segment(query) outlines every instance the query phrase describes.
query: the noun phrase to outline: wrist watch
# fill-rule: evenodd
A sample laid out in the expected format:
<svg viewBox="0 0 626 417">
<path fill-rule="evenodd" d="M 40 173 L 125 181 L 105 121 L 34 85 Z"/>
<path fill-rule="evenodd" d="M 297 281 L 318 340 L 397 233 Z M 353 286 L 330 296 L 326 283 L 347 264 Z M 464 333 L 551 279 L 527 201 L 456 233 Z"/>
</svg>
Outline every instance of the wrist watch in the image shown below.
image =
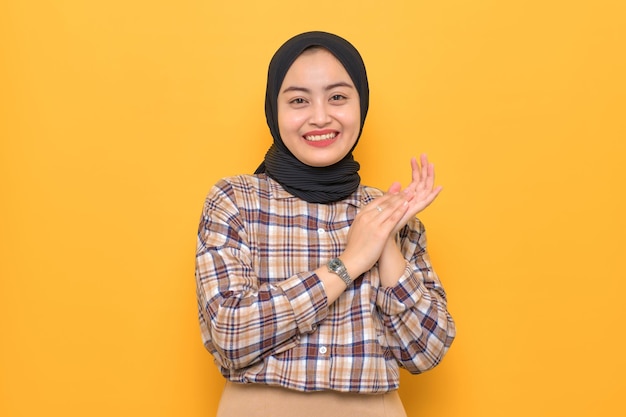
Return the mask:
<svg viewBox="0 0 626 417">
<path fill-rule="evenodd" d="M 334 258 L 327 263 L 328 271 L 337 275 L 343 280 L 347 287 L 352 284 L 352 280 L 348 273 L 346 268 L 342 261 L 338 258 Z"/>
</svg>

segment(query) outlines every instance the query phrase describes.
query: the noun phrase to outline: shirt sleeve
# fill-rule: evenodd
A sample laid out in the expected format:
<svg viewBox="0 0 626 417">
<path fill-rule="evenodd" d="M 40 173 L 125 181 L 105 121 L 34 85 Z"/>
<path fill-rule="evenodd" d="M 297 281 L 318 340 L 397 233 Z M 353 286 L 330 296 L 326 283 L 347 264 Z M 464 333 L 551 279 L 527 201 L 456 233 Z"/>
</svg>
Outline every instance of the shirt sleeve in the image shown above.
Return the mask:
<svg viewBox="0 0 626 417">
<path fill-rule="evenodd" d="M 314 272 L 303 272 L 273 284 L 259 284 L 259 280 L 255 273 L 245 224 L 235 200 L 235 194 L 230 184 L 222 181 L 212 189 L 206 199 L 198 231 L 195 273 L 200 324 L 204 345 L 213 355 L 220 366 L 230 369 L 240 369 L 255 363 L 266 356 L 282 352 L 297 345 L 301 333 L 312 332 L 320 321 L 324 319 L 328 311 L 327 300 L 322 283 Z"/>
<path fill-rule="evenodd" d="M 426 248 L 426 234 L 422 223 L 416 219 L 400 232 L 401 249 L 407 260 L 407 265 L 404 273 L 396 286 L 379 289 L 376 300 L 377 306 L 382 318 L 385 343 L 400 365 L 412 373 L 421 373 L 437 365 L 451 346 L 456 334 L 455 324 L 447 308 L 446 293 L 432 267 Z"/>
</svg>

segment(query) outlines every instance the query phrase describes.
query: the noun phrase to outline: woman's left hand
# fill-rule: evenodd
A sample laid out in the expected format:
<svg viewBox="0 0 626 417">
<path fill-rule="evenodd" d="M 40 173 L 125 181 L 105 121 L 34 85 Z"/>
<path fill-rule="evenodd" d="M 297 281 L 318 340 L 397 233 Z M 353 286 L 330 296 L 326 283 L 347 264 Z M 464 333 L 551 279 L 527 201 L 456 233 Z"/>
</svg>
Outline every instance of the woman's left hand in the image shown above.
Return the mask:
<svg viewBox="0 0 626 417">
<path fill-rule="evenodd" d="M 408 209 L 404 215 L 395 227 L 391 236 L 395 236 L 398 231 L 408 223 L 408 221 L 431 204 L 442 190 L 442 186 L 434 186 L 434 181 L 435 177 L 433 164 L 429 162 L 426 154 L 422 154 L 420 158 L 420 164 L 415 158 L 411 158 L 412 182 L 402 191 L 412 196 L 408 203 Z M 388 193 L 398 193 L 401 189 L 400 183 L 394 183 L 389 189 Z"/>
</svg>

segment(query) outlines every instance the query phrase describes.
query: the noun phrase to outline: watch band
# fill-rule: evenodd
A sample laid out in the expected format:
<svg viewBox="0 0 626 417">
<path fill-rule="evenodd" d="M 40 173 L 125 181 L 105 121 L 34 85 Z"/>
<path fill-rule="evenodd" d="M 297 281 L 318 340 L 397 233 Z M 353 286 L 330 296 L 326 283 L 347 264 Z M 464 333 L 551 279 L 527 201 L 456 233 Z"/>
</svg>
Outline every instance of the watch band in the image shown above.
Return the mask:
<svg viewBox="0 0 626 417">
<path fill-rule="evenodd" d="M 339 276 L 343 281 L 347 287 L 352 284 L 352 280 L 348 273 L 346 268 L 342 261 L 338 258 L 334 258 L 329 261 L 327 265 L 329 272 L 333 273 Z"/>
</svg>

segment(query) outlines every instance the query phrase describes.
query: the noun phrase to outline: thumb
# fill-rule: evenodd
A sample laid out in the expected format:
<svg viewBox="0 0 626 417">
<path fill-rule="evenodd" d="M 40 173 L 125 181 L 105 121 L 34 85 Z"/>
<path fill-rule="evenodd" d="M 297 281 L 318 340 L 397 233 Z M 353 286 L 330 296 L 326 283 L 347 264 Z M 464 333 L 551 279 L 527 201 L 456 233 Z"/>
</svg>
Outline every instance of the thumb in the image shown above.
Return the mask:
<svg viewBox="0 0 626 417">
<path fill-rule="evenodd" d="M 391 193 L 398 193 L 401 189 L 401 185 L 399 182 L 395 182 L 389 187 L 388 192 Z"/>
</svg>

